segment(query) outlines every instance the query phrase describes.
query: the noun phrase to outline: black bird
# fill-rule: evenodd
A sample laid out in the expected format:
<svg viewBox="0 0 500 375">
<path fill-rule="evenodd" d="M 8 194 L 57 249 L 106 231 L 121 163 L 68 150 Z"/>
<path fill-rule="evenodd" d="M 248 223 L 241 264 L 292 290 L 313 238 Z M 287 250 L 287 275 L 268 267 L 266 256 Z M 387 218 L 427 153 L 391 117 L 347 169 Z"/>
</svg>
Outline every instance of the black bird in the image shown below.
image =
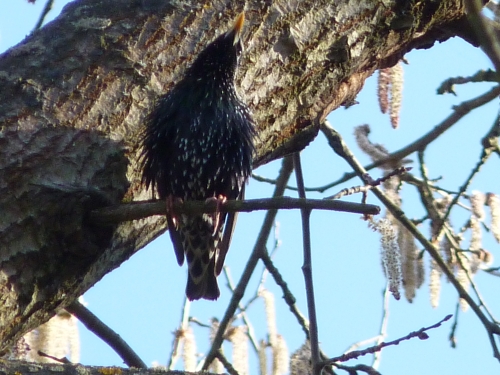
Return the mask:
<svg viewBox="0 0 500 375">
<path fill-rule="evenodd" d="M 158 99 L 153 110 L 149 115 L 142 143 L 142 180 L 148 188 L 156 189 L 160 198 L 167 200 L 167 221 L 178 263 L 182 266 L 185 254 L 188 265 L 188 278 L 185 295 L 191 300 L 203 299 L 216 300 L 220 294 L 216 278 L 220 274 L 229 245 L 236 218 L 235 214 L 218 213 L 176 217 L 169 213 L 175 200 L 209 200 L 243 199 L 244 185 L 251 172 L 255 132 L 249 108 L 238 98 L 234 83 L 234 77 L 242 47 L 241 35 L 245 13 L 241 13 L 230 30 L 218 37 L 203 50 L 186 72 L 184 78 L 175 85 L 171 91 Z"/>
</svg>

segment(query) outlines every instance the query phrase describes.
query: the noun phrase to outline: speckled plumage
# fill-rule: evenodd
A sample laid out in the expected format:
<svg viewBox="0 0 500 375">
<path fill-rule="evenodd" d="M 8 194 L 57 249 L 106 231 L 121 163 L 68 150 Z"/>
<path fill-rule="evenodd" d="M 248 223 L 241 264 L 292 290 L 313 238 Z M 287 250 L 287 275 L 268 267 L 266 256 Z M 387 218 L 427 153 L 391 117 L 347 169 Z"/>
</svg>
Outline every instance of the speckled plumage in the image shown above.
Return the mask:
<svg viewBox="0 0 500 375">
<path fill-rule="evenodd" d="M 237 19 L 233 28 L 221 35 L 205 48 L 187 70 L 184 77 L 170 92 L 159 98 L 148 119 L 143 142 L 143 174 L 142 179 L 146 186 L 155 189 L 161 199 L 204 200 L 212 198 L 242 199 L 244 184 L 251 172 L 254 130 L 250 112 L 237 96 L 234 85 L 234 77 L 241 48 L 240 34 L 244 18 L 242 13 Z M 220 273 L 229 244 L 236 215 L 221 214 L 218 223 L 213 214 L 191 216 L 183 215 L 177 220 L 177 228 L 169 228 L 178 262 L 182 266 L 185 254 L 188 265 L 188 279 L 185 295 L 191 300 L 202 298 L 213 300 L 218 298 L 219 294 L 216 277 Z M 172 217 L 166 217 L 172 225 Z"/>
</svg>

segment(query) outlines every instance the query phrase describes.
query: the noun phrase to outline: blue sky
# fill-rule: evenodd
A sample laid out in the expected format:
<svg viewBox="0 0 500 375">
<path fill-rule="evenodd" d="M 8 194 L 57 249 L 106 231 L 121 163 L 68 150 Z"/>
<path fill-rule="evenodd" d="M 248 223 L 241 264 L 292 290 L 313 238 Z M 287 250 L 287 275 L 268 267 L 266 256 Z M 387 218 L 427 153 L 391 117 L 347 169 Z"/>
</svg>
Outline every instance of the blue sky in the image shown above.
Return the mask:
<svg viewBox="0 0 500 375">
<path fill-rule="evenodd" d="M 332 356 L 340 355 L 351 344 L 377 335 L 382 314 L 382 293 L 385 283 L 380 264 L 379 239 L 356 214 L 317 211 L 312 214 L 313 269 L 315 282 L 321 346 L 324 352 Z M 179 324 L 187 270 L 177 266 L 168 235 L 164 235 L 139 252 L 87 292 L 84 296 L 89 308 L 128 342 L 148 365 L 155 361 L 164 364 L 168 361 L 174 331 Z M 449 115 L 452 107 L 487 90 L 490 84 L 474 84 L 456 88 L 457 95 L 436 96 L 436 89 L 444 79 L 458 75 L 466 76 L 490 67 L 490 63 L 481 51 L 456 38 L 430 49 L 410 52 L 406 57 L 410 64 L 404 66 L 405 81 L 400 128 L 392 131 L 388 117 L 379 112 L 376 97 L 376 74 L 368 80 L 357 99 L 361 103 L 348 109 L 339 108 L 328 119 L 365 164 L 370 160 L 357 149 L 353 136 L 354 126 L 366 123 L 371 124 L 371 140 L 383 144 L 391 151 L 399 149 L 427 132 Z M 429 332 L 430 339 L 423 341 L 415 339 L 384 350 L 379 370 L 384 374 L 457 374 L 498 372 L 499 364 L 492 356 L 487 335 L 476 316 L 470 312 L 460 314 L 457 332 L 458 348 L 451 349 L 448 340 L 452 322 Z M 498 111 L 498 102 L 494 102 L 466 117 L 431 146 L 426 153 L 430 177 L 442 177 L 441 186 L 454 190 L 461 184 L 477 161 L 481 150 L 480 139 L 491 126 Z M 435 309 L 430 308 L 427 278 L 412 304 L 390 298 L 390 315 L 387 340 L 392 340 L 439 321 L 447 314 L 454 313 L 457 294 L 443 279 L 440 306 Z M 302 260 L 300 212 L 289 211 L 278 214 L 280 247 L 274 260 L 297 299 L 298 307 L 306 314 L 304 286 L 301 268 Z M 346 163 L 332 152 L 321 134 L 302 154 L 306 186 L 320 186 L 338 179 L 347 171 Z M 0 53 L 22 40 L 35 25 L 44 3 L 40 0 L 34 5 L 18 0 L 3 5 L 0 17 Z M 236 283 L 253 246 L 265 213 L 255 212 L 248 214 L 240 214 L 233 242 L 226 261 Z M 304 342 L 304 335 L 281 298 L 281 292 L 269 277 L 264 287 L 275 293 L 278 318 L 278 332 L 284 335 L 291 353 Z M 81 327 L 81 363 L 89 365 L 121 365 L 122 361 L 115 353 L 91 333 Z M 230 297 L 224 278 L 220 276 L 221 298 L 216 302 L 197 301 L 191 305 L 191 314 L 204 323 L 214 316 L 221 317 Z M 500 185 L 497 178 L 500 165 L 498 158 L 493 157 L 485 166 L 470 188 L 500 194 Z M 499 279 L 479 272 L 475 279 L 492 312 L 500 312 L 500 302 L 498 298 Z M 403 189 L 403 207 L 409 218 L 420 218 L 423 214 L 419 199 L 412 187 Z M 248 311 L 258 339 L 266 339 L 266 332 L 262 301 L 257 300 Z M 251 180 L 247 190 L 247 198 L 269 197 L 274 189 L 270 185 Z M 281 161 L 258 168 L 254 173 L 271 178 L 276 177 Z M 200 352 L 208 347 L 207 329 L 195 327 Z M 495 256 L 500 247 L 485 233 L 483 246 Z M 464 223 L 468 216 L 455 208 L 451 218 L 456 227 Z M 260 274 L 253 277 L 244 299 L 245 302 L 255 294 Z M 360 184 L 358 179 L 326 192 L 329 196 L 342 188 Z M 66 2 L 56 0 L 51 16 L 55 16 Z M 250 373 L 257 374 L 254 357 Z M 380 177 L 381 171 L 372 171 L 372 177 Z M 375 197 L 370 196 L 369 203 L 377 204 Z M 429 229 L 423 225 L 422 230 L 427 236 Z M 348 198 L 359 202 L 359 196 Z M 287 195 L 296 195 L 290 190 Z"/>
</svg>

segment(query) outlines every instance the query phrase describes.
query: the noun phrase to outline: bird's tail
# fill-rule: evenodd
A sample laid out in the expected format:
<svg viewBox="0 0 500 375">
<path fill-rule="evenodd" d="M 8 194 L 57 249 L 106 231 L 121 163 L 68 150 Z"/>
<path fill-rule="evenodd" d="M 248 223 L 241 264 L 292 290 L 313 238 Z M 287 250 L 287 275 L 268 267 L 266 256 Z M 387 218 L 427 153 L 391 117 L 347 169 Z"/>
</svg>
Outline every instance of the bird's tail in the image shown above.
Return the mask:
<svg viewBox="0 0 500 375">
<path fill-rule="evenodd" d="M 220 293 L 217 282 L 214 269 L 214 260 L 209 265 L 205 274 L 204 274 L 202 279 L 198 280 L 193 277 L 189 271 L 186 289 L 186 295 L 190 301 L 195 300 L 202 298 L 209 300 L 215 300 L 219 297 Z"/>
<path fill-rule="evenodd" d="M 204 214 L 204 215 L 187 218 L 181 226 L 180 231 L 182 241 L 188 266 L 188 279 L 186 289 L 186 295 L 189 300 L 196 300 L 201 298 L 209 300 L 216 300 L 220 294 L 216 278 L 215 266 L 218 255 L 218 248 L 221 238 L 223 230 L 222 224 L 215 234 L 212 217 L 210 215 Z"/>
</svg>

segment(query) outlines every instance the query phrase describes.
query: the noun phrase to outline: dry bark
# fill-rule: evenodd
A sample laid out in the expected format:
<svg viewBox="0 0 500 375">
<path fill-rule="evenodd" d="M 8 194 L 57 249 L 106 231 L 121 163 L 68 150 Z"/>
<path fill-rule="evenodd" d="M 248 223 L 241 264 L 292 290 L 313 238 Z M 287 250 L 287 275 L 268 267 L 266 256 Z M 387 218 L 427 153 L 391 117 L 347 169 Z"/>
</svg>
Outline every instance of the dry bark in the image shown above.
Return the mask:
<svg viewBox="0 0 500 375">
<path fill-rule="evenodd" d="M 104 276 L 165 230 L 165 221 L 160 217 L 123 223 L 115 227 L 103 227 L 93 224 L 86 215 L 90 209 L 121 202 L 150 198 L 139 183 L 138 140 L 143 120 L 156 96 L 172 87 L 196 56 L 214 37 L 227 29 L 237 13 L 243 10 L 244 1 L 182 0 L 170 1 L 86 0 L 70 3 L 58 18 L 0 56 L 0 246 L 0 350 L 8 348 L 24 333 L 48 319 L 57 308 L 66 306 Z M 405 53 L 414 48 L 427 48 L 460 32 L 469 40 L 461 0 L 387 1 L 346 1 L 269 0 L 246 2 L 245 50 L 237 78 L 239 93 L 252 109 L 259 131 L 257 166 L 304 147 L 315 138 L 320 123 L 328 113 L 342 105 L 353 101 L 365 81 L 376 69 L 394 65 Z"/>
</svg>

